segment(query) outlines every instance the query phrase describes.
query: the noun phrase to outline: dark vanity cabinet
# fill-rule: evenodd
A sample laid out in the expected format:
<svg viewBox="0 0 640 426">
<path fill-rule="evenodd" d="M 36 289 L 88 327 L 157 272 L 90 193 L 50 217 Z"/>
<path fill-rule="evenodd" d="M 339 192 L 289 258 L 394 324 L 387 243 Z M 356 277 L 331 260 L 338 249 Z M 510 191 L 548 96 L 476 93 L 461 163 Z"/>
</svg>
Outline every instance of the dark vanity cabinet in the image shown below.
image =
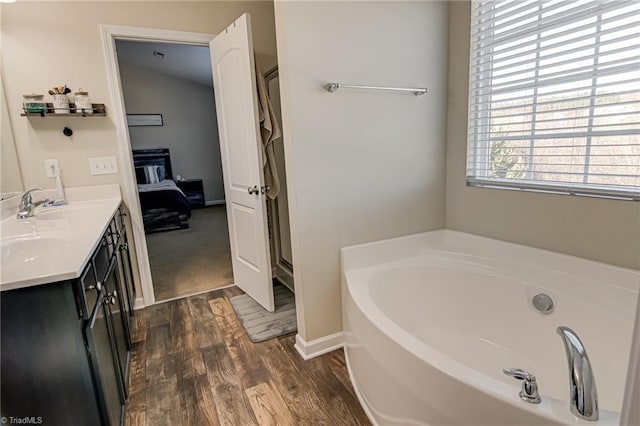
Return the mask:
<svg viewBox="0 0 640 426">
<path fill-rule="evenodd" d="M 94 377 L 96 399 L 99 405 L 99 411 L 102 424 L 113 425 L 120 424 L 125 400 L 121 375 L 113 336 L 113 322 L 110 317 L 107 300 L 103 292 L 85 328 L 85 337 L 87 345 L 88 357 Z"/>
<path fill-rule="evenodd" d="M 116 264 L 119 278 L 126 293 L 122 295 L 122 300 L 127 303 L 122 307 L 129 314 L 133 313 L 136 296 L 136 292 L 132 273 L 131 260 L 127 231 L 124 218 L 127 215 L 121 210 L 114 218 L 111 224 L 110 230 L 111 234 L 111 245 L 112 251 L 117 260 Z"/>
<path fill-rule="evenodd" d="M 124 215 L 121 207 L 114 216 L 79 278 L 71 280 L 6 291 L 0 294 L 1 315 L 0 332 L 1 375 L 0 380 L 0 416 L 5 417 L 42 419 L 39 423 L 49 425 L 122 425 L 124 420 L 124 409 L 128 394 L 128 380 L 135 295 Z"/>
<path fill-rule="evenodd" d="M 126 399 L 128 392 L 128 379 L 131 344 L 130 334 L 128 328 L 128 321 L 127 312 L 123 308 L 124 303 L 122 299 L 123 292 L 118 278 L 115 259 L 114 258 L 104 279 L 104 286 L 105 292 L 103 305 L 111 323 L 112 333 L 112 347 L 117 356 L 118 362 L 118 369 L 124 395 Z"/>
</svg>

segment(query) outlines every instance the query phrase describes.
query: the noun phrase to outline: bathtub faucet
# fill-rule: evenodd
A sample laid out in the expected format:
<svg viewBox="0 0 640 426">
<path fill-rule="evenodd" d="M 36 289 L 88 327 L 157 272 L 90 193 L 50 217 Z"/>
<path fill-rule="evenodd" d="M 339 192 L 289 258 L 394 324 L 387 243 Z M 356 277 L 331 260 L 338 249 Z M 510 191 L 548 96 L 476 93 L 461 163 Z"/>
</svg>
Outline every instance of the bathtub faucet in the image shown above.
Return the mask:
<svg viewBox="0 0 640 426">
<path fill-rule="evenodd" d="M 541 401 L 538 391 L 537 383 L 535 375 L 518 368 L 513 368 L 509 369 L 503 369 L 503 373 L 522 381 L 522 389 L 519 394 L 520 398 L 528 403 L 539 404 Z"/>
<path fill-rule="evenodd" d="M 584 346 L 579 338 L 574 331 L 567 327 L 559 326 L 556 331 L 562 338 L 567 356 L 571 395 L 570 404 L 571 412 L 578 417 L 585 420 L 594 421 L 598 420 L 599 414 L 598 407 L 597 390 L 592 368 Z"/>
</svg>

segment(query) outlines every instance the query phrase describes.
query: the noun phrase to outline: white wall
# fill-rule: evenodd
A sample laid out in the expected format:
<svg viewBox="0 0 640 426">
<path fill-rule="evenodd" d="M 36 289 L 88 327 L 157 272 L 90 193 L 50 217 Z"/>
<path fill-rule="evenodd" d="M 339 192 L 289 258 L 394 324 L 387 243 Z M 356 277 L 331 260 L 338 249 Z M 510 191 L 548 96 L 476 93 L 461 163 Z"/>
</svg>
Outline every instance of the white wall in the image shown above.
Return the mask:
<svg viewBox="0 0 640 426">
<path fill-rule="evenodd" d="M 132 26 L 217 34 L 243 13 L 252 13 L 252 25 L 256 54 L 265 70 L 275 65 L 276 50 L 273 3 L 269 1 L 138 1 L 114 1 L 22 2 L 0 4 L 0 23 L 2 46 L 0 57 L 10 119 L 25 187 L 55 187 L 55 180 L 46 177 L 43 159 L 58 157 L 66 186 L 79 186 L 121 183 L 121 174 L 90 176 L 88 158 L 98 156 L 118 156 L 115 127 L 112 121 L 110 99 L 100 28 L 102 24 Z M 51 117 L 45 119 L 20 117 L 22 94 L 36 92 L 44 94 L 50 87 L 66 83 L 73 89 L 82 88 L 88 91 L 94 103 L 105 103 L 108 117 L 76 118 Z M 62 135 L 62 128 L 67 125 L 75 131 L 70 139 Z M 136 260 L 133 255 L 135 281 L 139 283 Z"/>
<path fill-rule="evenodd" d="M 289 199 L 292 224 L 293 257 L 299 334 L 308 341 L 342 330 L 339 261 L 339 247 L 444 227 L 444 183 L 447 62 L 447 2 L 294 2 L 276 1 L 275 12 Z M 330 94 L 322 86 L 331 81 L 359 84 L 430 87 L 431 93 L 421 97 L 403 93 L 345 90 Z"/>
<path fill-rule="evenodd" d="M 481 188 L 471 188 L 465 186 L 469 50 L 470 2 L 456 1 L 450 4 L 449 41 L 449 90 L 447 122 L 447 169 L 446 224 L 448 228 L 569 254 L 640 270 L 640 203 L 549 194 L 541 194 Z"/>
<path fill-rule="evenodd" d="M 101 118 L 50 118 L 44 119 L 20 117 L 22 94 L 36 92 L 44 94 L 54 85 L 67 84 L 74 90 L 81 87 L 89 92 L 93 102 L 106 104 L 108 115 L 111 107 L 100 29 L 100 24 L 135 26 L 217 34 L 244 12 L 252 13 L 254 44 L 262 66 L 268 69 L 275 64 L 275 31 L 273 17 L 273 3 L 266 1 L 200 1 L 196 2 L 174 1 L 111 2 L 71 1 L 67 2 L 21 2 L 1 4 L 2 58 L 3 74 L 10 116 L 25 186 L 32 187 L 42 186 L 53 188 L 56 180 L 46 178 L 43 160 L 49 158 L 59 158 L 66 186 L 75 186 L 120 183 L 120 175 L 90 176 L 88 158 L 94 156 L 117 156 L 116 133 L 111 117 Z M 72 138 L 63 137 L 62 128 L 67 124 L 75 131 Z"/>
<path fill-rule="evenodd" d="M 203 180 L 205 200 L 209 201 L 224 200 L 221 159 L 214 96 L 211 88 L 121 61 L 119 66 L 127 113 L 132 114 L 160 113 L 163 117 L 163 126 L 129 127 L 132 149 L 155 148 L 170 148 L 173 177 L 179 174 L 186 178 L 199 178 Z"/>
</svg>

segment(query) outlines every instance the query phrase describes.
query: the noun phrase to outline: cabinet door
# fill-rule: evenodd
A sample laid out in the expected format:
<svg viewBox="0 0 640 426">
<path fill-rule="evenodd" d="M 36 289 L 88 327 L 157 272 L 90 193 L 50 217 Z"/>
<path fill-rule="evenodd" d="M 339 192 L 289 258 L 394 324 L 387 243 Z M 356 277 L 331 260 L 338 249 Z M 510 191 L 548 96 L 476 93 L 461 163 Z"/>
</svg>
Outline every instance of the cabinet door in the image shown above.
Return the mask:
<svg viewBox="0 0 640 426">
<path fill-rule="evenodd" d="M 123 297 L 126 299 L 128 307 L 128 312 L 130 316 L 134 316 L 134 309 L 136 294 L 131 265 L 129 246 L 126 232 L 126 228 L 123 228 L 120 234 L 119 245 L 116 255 L 117 254 L 119 271 L 124 290 Z M 132 327 L 130 324 L 130 330 Z"/>
<path fill-rule="evenodd" d="M 96 278 L 99 280 L 105 275 L 108 269 L 110 263 L 109 246 L 106 233 L 101 239 L 98 246 L 93 255 L 91 261 L 93 264 L 95 271 Z"/>
<path fill-rule="evenodd" d="M 85 331 L 88 320 L 80 317 L 73 287 L 78 283 L 69 281 L 3 291 L 0 296 L 0 416 L 21 418 L 26 417 L 42 417 L 43 425 L 99 425 L 104 423 L 95 393 L 96 386 L 92 366 L 87 355 L 87 342 Z M 7 420 L 7 424 L 17 424 L 17 422 Z M 110 366 L 113 370 L 113 357 Z"/>
<path fill-rule="evenodd" d="M 112 426 L 120 425 L 124 407 L 124 396 L 121 386 L 117 356 L 114 346 L 114 341 L 110 322 L 109 313 L 104 296 L 104 291 L 98 299 L 98 306 L 87 324 L 85 331 L 85 336 L 91 362 L 98 401 L 103 420 L 103 424 Z"/>
<path fill-rule="evenodd" d="M 128 325 L 128 315 L 124 306 L 125 302 L 121 295 L 121 286 L 116 266 L 118 264 L 114 256 L 103 282 L 106 292 L 106 300 L 114 335 L 114 346 L 116 350 L 123 392 L 126 398 L 128 391 L 128 378 L 131 344 L 131 340 Z"/>
<path fill-rule="evenodd" d="M 88 320 L 93 312 L 97 303 L 101 288 L 101 283 L 98 283 L 93 262 L 89 261 L 79 280 L 80 308 L 83 318 Z"/>
</svg>

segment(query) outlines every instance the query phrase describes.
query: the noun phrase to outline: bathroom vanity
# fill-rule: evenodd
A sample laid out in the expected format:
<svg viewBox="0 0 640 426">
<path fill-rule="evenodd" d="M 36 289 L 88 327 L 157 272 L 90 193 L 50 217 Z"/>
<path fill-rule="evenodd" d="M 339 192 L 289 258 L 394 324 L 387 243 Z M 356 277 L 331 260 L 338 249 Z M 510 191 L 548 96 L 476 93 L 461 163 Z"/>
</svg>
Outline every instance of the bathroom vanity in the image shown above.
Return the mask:
<svg viewBox="0 0 640 426">
<path fill-rule="evenodd" d="M 62 425 L 123 425 L 124 409 L 128 394 L 128 380 L 135 295 L 130 259 L 125 213 L 118 198 L 75 203 L 59 208 L 42 209 L 34 218 L 6 225 L 3 219 L 1 303 L 1 416 L 8 418 L 30 418 L 43 424 Z M 71 235 L 67 239 L 60 235 L 61 230 Z"/>
</svg>

